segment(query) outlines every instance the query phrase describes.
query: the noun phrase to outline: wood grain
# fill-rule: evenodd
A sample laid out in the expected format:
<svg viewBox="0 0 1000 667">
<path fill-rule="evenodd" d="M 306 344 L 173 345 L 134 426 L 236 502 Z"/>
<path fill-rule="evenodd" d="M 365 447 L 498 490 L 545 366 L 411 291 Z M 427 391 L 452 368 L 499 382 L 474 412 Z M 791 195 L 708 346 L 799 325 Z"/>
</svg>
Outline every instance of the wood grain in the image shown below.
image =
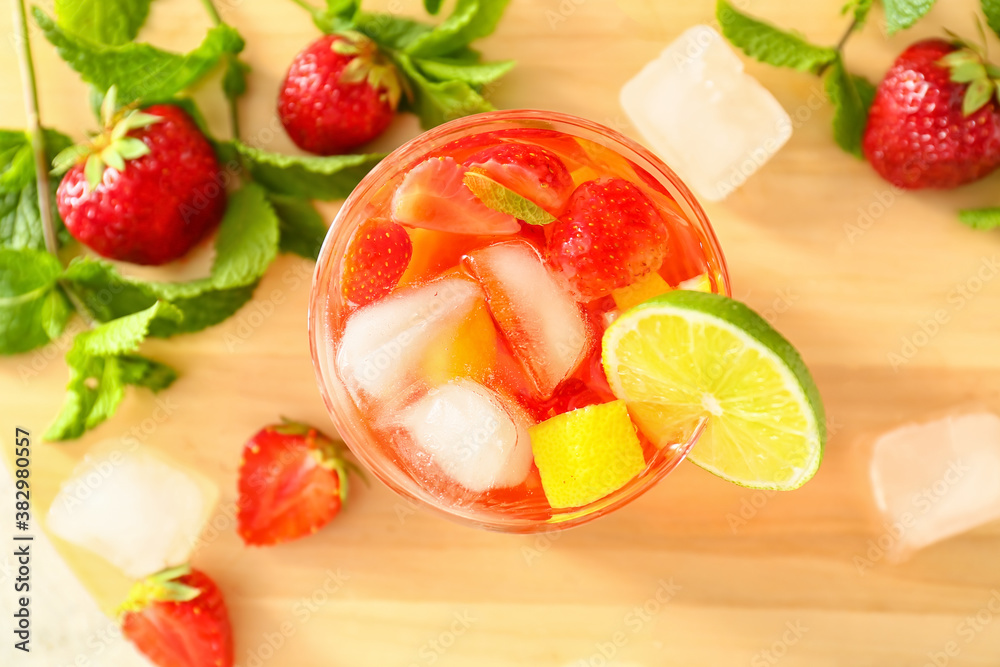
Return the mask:
<svg viewBox="0 0 1000 667">
<path fill-rule="evenodd" d="M 194 562 L 218 578 L 232 610 L 240 665 L 317 665 L 619 665 L 812 665 L 995 665 L 1000 654 L 1000 623 L 987 606 L 1000 587 L 1000 526 L 991 524 L 924 551 L 905 564 L 858 566 L 880 534 L 866 487 L 863 443 L 881 428 L 971 403 L 1000 410 L 1000 283 L 992 266 L 1000 257 L 1000 237 L 964 229 L 954 216 L 961 206 L 996 204 L 995 178 L 953 193 L 895 194 L 868 166 L 836 149 L 829 132 L 831 112 L 814 77 L 747 64 L 797 120 L 793 138 L 774 159 L 726 202 L 706 206 L 729 262 L 736 295 L 767 315 L 800 350 L 815 375 L 829 410 L 832 434 L 824 463 L 815 479 L 796 493 L 772 496 L 731 486 L 688 464 L 627 508 L 586 527 L 553 536 L 511 537 L 461 527 L 411 508 L 380 485 L 361 489 L 343 517 L 309 540 L 271 549 L 245 549 L 236 537 L 230 514 L 240 447 L 259 426 L 282 415 L 328 424 L 309 362 L 305 317 L 311 264 L 282 256 L 269 271 L 253 302 L 228 322 L 196 335 L 147 343 L 145 352 L 178 368 L 182 378 L 159 398 L 131 390 L 117 416 L 77 443 L 36 445 L 33 463 L 37 513 L 45 511 L 63 478 L 95 443 L 132 434 L 211 476 L 222 489 L 222 505 Z M 711 0 L 671 3 L 649 0 L 513 0 L 498 33 L 480 44 L 487 57 L 516 57 L 520 64 L 493 92 L 498 107 L 546 107 L 585 116 L 635 135 L 616 103 L 619 87 L 672 38 L 694 23 L 714 20 Z M 221 0 L 220 11 L 247 36 L 252 88 L 241 106 L 244 134 L 279 152 L 293 149 L 274 121 L 276 88 L 291 57 L 317 34 L 303 12 L 290 2 Z M 61 353 L 55 347 L 0 361 L 0 439 L 9 458 L 14 423 L 41 433 L 58 408 L 67 376 Z M 939 2 L 925 23 L 887 40 L 880 31 L 881 10 L 847 49 L 849 67 L 876 80 L 906 43 L 948 27 L 972 36 L 973 0 Z M 44 122 L 80 138 L 91 125 L 84 86 L 36 34 L 35 45 Z M 839 0 L 795 3 L 751 0 L 748 11 L 799 30 L 817 42 L 834 43 L 844 27 Z M 143 39 L 178 49 L 196 44 L 208 21 L 196 0 L 157 0 Z M 70 564 L 107 610 L 118 604 L 128 583 L 96 556 L 59 544 Z M 17 127 L 24 123 L 14 51 L 6 40 L 0 50 L 0 127 Z M 949 321 L 900 364 L 891 360 L 939 310 Z M 213 85 L 196 92 L 214 130 L 225 135 L 227 115 Z M 401 117 L 383 143 L 390 146 L 416 133 L 414 120 Z M 382 6 L 418 16 L 418 2 L 391 0 Z M 10 34 L 9 16 L 0 11 L 0 34 Z M 169 415 L 159 423 L 151 419 L 158 402 Z"/>
</svg>

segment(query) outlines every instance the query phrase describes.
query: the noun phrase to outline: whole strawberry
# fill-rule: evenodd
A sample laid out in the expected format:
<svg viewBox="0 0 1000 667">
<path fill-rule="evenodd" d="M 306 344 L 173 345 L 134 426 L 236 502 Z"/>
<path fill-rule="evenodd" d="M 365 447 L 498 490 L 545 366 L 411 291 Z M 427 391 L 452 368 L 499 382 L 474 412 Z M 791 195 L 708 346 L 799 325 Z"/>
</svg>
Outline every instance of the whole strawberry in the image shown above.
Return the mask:
<svg viewBox="0 0 1000 667">
<path fill-rule="evenodd" d="M 107 95 L 103 109 L 105 128 L 87 144 L 75 146 L 57 156 L 54 162 L 56 170 L 66 172 L 58 187 L 56 196 L 59 213 L 71 235 L 103 257 L 144 265 L 160 265 L 183 256 L 220 222 L 226 209 L 226 194 L 222 185 L 221 170 L 213 148 L 186 112 L 174 105 L 153 105 L 141 111 L 134 109 L 115 110 L 113 89 Z"/>
<path fill-rule="evenodd" d="M 1000 165 L 1000 110 L 996 98 L 996 80 L 1000 75 L 1000 70 L 987 63 L 976 49 L 959 43 L 950 43 L 940 39 L 931 39 L 914 43 L 900 55 L 878 87 L 869 115 L 863 141 L 863 154 L 881 176 L 898 187 L 908 189 L 933 188 L 952 188 L 981 178 Z"/>
<path fill-rule="evenodd" d="M 548 259 L 578 296 L 589 301 L 608 294 L 614 289 L 627 286 L 640 277 L 658 269 L 665 259 L 668 239 L 667 226 L 648 197 L 637 187 L 625 179 L 604 177 L 582 183 L 571 195 L 564 214 L 553 224 L 548 246 Z"/>
<path fill-rule="evenodd" d="M 321 37 L 297 55 L 290 66 L 279 95 L 278 110 L 281 121 L 293 142 L 305 151 L 322 155 L 329 155 L 347 152 L 378 137 L 388 126 L 398 105 L 402 90 L 401 80 L 395 68 L 371 39 L 354 30 Z"/>
<path fill-rule="evenodd" d="M 230 667 L 235 663 L 231 625 L 222 594 L 214 582 L 205 573 L 184 566 L 163 571 L 135 584 L 121 610 L 120 620 L 123 634 L 151 661 L 159 667 Z"/>
<path fill-rule="evenodd" d="M 347 498 L 348 486 L 348 472 L 357 468 L 343 457 L 340 445 L 314 428 L 294 422 L 286 422 L 261 428 L 245 445 L 238 479 L 238 533 L 246 544 L 258 546 L 272 545 L 304 537 L 316 532 L 336 516 Z"/>
</svg>

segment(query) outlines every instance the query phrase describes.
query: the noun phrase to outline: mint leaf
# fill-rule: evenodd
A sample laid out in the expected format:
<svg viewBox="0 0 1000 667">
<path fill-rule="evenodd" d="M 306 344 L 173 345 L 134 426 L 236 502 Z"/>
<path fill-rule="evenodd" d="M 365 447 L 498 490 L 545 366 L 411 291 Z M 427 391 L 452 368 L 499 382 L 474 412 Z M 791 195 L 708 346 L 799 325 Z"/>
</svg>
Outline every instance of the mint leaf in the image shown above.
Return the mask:
<svg viewBox="0 0 1000 667">
<path fill-rule="evenodd" d="M 910 27 L 930 10 L 934 4 L 935 0 L 883 0 L 887 31 L 890 36 L 899 31 Z"/>
<path fill-rule="evenodd" d="M 22 131 L 0 130 L 0 247 L 41 249 L 45 247 L 44 236 L 39 213 L 34 161 L 29 135 Z M 49 162 L 59 152 L 72 144 L 71 140 L 61 133 L 51 130 L 42 130 Z M 57 239 L 64 241 L 69 237 L 58 217 L 55 202 L 55 191 L 58 185 L 58 179 L 50 179 L 51 194 L 50 199 L 57 226 Z"/>
<path fill-rule="evenodd" d="M 42 316 L 49 296 L 56 288 L 56 282 L 62 269 L 57 259 L 46 252 L 37 250 L 1 248 L 0 253 L 0 354 L 7 355 L 25 352 L 45 344 L 51 340 Z M 49 314 L 54 321 L 50 322 L 48 330 L 61 329 L 69 315 L 68 311 L 53 311 Z"/>
<path fill-rule="evenodd" d="M 215 245 L 216 254 L 208 284 L 214 289 L 225 289 L 252 284 L 260 278 L 277 255 L 279 233 L 277 217 L 267 200 L 265 190 L 251 181 L 230 196 L 226 213 L 221 223 Z"/>
<path fill-rule="evenodd" d="M 404 99 L 400 105 L 400 109 L 413 111 L 420 119 L 422 128 L 427 129 L 448 121 L 467 115 L 494 110 L 493 106 L 487 101 L 468 84 L 460 81 L 432 81 L 423 75 L 410 58 L 403 54 L 397 54 L 396 62 L 410 83 L 413 94 L 412 102 Z"/>
<path fill-rule="evenodd" d="M 124 396 L 124 385 L 133 384 L 159 389 L 172 382 L 171 371 L 161 364 L 132 354 L 146 337 L 152 323 L 158 319 L 177 320 L 182 316 L 177 309 L 165 302 L 157 302 L 147 309 L 106 323 L 77 335 L 66 357 L 70 377 L 62 409 L 43 437 L 47 440 L 62 440 L 80 437 L 86 429 L 93 428 L 111 416 Z"/>
<path fill-rule="evenodd" d="M 406 47 L 405 52 L 412 57 L 425 57 L 443 56 L 466 45 L 475 40 L 493 33 L 507 6 L 509 0 L 458 0 L 451 14 L 446 20 L 429 32 L 420 36 Z"/>
<path fill-rule="evenodd" d="M 424 5 L 425 9 L 429 14 L 433 15 L 437 14 L 440 10 L 443 0 L 424 0 Z"/>
<path fill-rule="evenodd" d="M 994 33 L 1000 36 L 1000 0 L 981 0 L 981 7 L 986 19 L 987 23 Z"/>
<path fill-rule="evenodd" d="M 310 10 L 314 23 L 321 31 L 328 34 L 352 28 L 355 18 L 359 11 L 360 0 L 327 0 L 325 9 L 321 10 L 312 6 Z"/>
<path fill-rule="evenodd" d="M 428 79 L 440 81 L 454 80 L 464 82 L 474 86 L 484 85 L 496 80 L 511 70 L 516 63 L 511 60 L 481 63 L 469 63 L 465 60 L 451 59 L 446 58 L 430 59 L 414 58 L 413 62 Z"/>
<path fill-rule="evenodd" d="M 54 340 L 61 335 L 69 318 L 73 311 L 73 307 L 61 288 L 57 287 L 49 292 L 45 299 L 40 312 L 41 326 L 50 340 Z"/>
<path fill-rule="evenodd" d="M 973 209 L 967 209 L 959 211 L 959 218 L 962 223 L 973 229 L 980 230 L 990 230 L 1000 227 L 1000 207 L 989 207 L 991 208 Z"/>
<path fill-rule="evenodd" d="M 874 0 L 849 0 L 842 10 L 844 14 L 850 13 L 856 24 L 855 30 L 860 29 L 864 24 L 871 9 L 874 4 Z"/>
<path fill-rule="evenodd" d="M 147 17 L 151 0 L 55 0 L 54 10 L 59 26 L 65 30 L 88 38 L 97 43 L 112 45 L 122 44 L 132 40 L 144 23 Z"/>
<path fill-rule="evenodd" d="M 554 222 L 556 218 L 533 202 L 497 182 L 485 175 L 474 171 L 468 171 L 462 181 L 484 205 L 496 211 L 510 215 L 531 225 L 544 225 Z"/>
<path fill-rule="evenodd" d="M 147 44 L 131 42 L 118 45 L 102 45 L 63 30 L 48 16 L 36 7 L 33 11 L 34 18 L 50 43 L 54 45 L 60 56 L 86 81 L 100 90 L 107 90 L 113 84 L 117 85 L 119 103 L 126 104 L 134 101 L 168 98 L 189 87 L 203 77 L 218 63 L 224 54 L 237 54 L 243 49 L 244 43 L 237 30 L 223 23 L 210 29 L 201 45 L 185 55 L 162 50 Z"/>
<path fill-rule="evenodd" d="M 837 52 L 831 48 L 817 46 L 792 33 L 783 31 L 771 25 L 741 13 L 725 0 L 718 0 L 716 14 L 723 34 L 733 45 L 741 49 L 747 56 L 771 65 L 816 73 L 829 64 L 837 57 Z"/>
<path fill-rule="evenodd" d="M 312 260 L 316 260 L 327 232 L 327 227 L 323 219 L 309 200 L 272 194 L 268 197 L 279 220 L 280 230 L 280 251 L 293 253 Z"/>
<path fill-rule="evenodd" d="M 245 163 L 255 180 L 270 190 L 279 194 L 310 199 L 333 200 L 346 198 L 358 183 L 386 154 L 337 155 L 325 157 L 294 156 L 264 151 L 235 140 L 232 145 L 244 159 Z"/>
<path fill-rule="evenodd" d="M 246 93 L 247 85 L 246 75 L 250 72 L 250 66 L 245 64 L 234 56 L 228 56 L 228 60 L 222 83 L 224 93 L 227 98 L 234 100 Z"/>
<path fill-rule="evenodd" d="M 833 131 L 835 140 L 842 149 L 862 159 L 862 140 L 867 120 L 868 110 L 875 95 L 875 87 L 864 78 L 848 74 L 844 67 L 842 59 L 838 56 L 824 74 L 824 88 L 829 99 L 834 106 Z"/>
<path fill-rule="evenodd" d="M 356 16 L 351 25 L 355 29 L 373 39 L 383 50 L 390 51 L 404 50 L 419 38 L 432 31 L 432 26 L 409 19 L 399 17 L 389 14 L 370 13 L 362 12 Z"/>
</svg>

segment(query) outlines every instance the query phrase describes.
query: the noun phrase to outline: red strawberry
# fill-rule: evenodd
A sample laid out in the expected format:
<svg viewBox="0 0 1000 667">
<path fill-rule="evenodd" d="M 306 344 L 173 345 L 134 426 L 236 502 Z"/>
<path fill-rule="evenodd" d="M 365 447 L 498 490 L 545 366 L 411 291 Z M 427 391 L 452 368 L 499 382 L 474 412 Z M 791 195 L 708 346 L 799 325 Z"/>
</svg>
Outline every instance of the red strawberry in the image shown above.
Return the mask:
<svg viewBox="0 0 1000 667">
<path fill-rule="evenodd" d="M 548 245 L 548 261 L 560 271 L 572 290 L 585 300 L 591 300 L 607 294 L 613 289 L 627 286 L 636 279 L 660 267 L 666 256 L 669 236 L 666 224 L 649 199 L 639 188 L 624 179 L 604 177 L 582 183 L 571 195 L 566 211 L 553 225 Z"/>
<path fill-rule="evenodd" d="M 405 229 L 390 220 L 373 218 L 360 225 L 354 233 L 347 250 L 342 279 L 342 293 L 347 300 L 358 305 L 370 303 L 388 294 L 397 284 L 409 265 L 413 249 L 412 242 Z"/>
<path fill-rule="evenodd" d="M 355 31 L 345 31 L 317 39 L 294 58 L 282 85 L 278 102 L 279 116 L 290 138 L 303 150 L 322 155 L 329 155 L 347 152 L 378 137 L 388 126 L 398 105 L 402 90 L 401 80 L 395 67 L 369 38 Z"/>
<path fill-rule="evenodd" d="M 549 212 L 558 215 L 574 188 L 572 177 L 562 161 L 553 153 L 539 146 L 517 143 L 503 143 L 477 152 L 464 162 L 466 167 L 475 168 L 495 181 L 528 199 Z"/>
<path fill-rule="evenodd" d="M 123 634 L 148 658 L 159 667 L 231 667 L 234 663 L 234 650 L 229 616 L 221 593 L 215 583 L 205 574 L 188 566 L 163 571 L 135 584 L 122 608 L 121 622 Z"/>
<path fill-rule="evenodd" d="M 238 483 L 238 532 L 246 544 L 259 546 L 272 545 L 297 539 L 314 533 L 332 520 L 339 512 L 347 497 L 348 487 L 348 472 L 357 468 L 343 458 L 341 446 L 314 428 L 291 422 L 264 427 L 248 441 L 244 448 Z"/>
<path fill-rule="evenodd" d="M 212 147 L 190 117 L 180 108 L 170 105 L 154 105 L 140 112 L 133 109 L 114 112 L 114 92 L 109 92 L 105 109 L 105 129 L 90 144 L 75 146 L 57 156 L 55 161 L 56 171 L 68 170 L 57 189 L 57 206 L 68 230 L 77 239 L 104 257 L 140 264 L 159 265 L 181 257 L 218 225 L 225 211 L 227 198 L 222 184 L 221 169 Z"/>
<path fill-rule="evenodd" d="M 397 188 L 392 201 L 392 217 L 398 223 L 412 227 L 465 234 L 497 235 L 518 233 L 520 227 L 518 221 L 511 215 L 499 212 L 485 206 L 462 181 L 468 170 L 450 157 L 431 157 L 411 168 Z"/>
<path fill-rule="evenodd" d="M 937 39 L 914 43 L 900 55 L 878 87 L 869 115 L 863 142 L 864 155 L 880 175 L 898 187 L 909 189 L 930 188 L 952 188 L 981 178 L 1000 165 L 1000 109 L 995 98 L 995 83 L 1000 71 L 984 62 L 974 49 Z"/>
</svg>

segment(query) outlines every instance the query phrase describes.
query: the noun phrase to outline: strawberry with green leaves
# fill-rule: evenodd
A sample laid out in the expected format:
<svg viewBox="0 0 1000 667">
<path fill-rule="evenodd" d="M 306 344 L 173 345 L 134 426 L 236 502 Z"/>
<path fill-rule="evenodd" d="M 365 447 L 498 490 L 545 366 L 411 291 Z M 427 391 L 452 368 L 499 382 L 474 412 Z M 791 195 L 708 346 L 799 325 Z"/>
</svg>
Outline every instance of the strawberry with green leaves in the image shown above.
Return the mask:
<svg viewBox="0 0 1000 667">
<path fill-rule="evenodd" d="M 221 592 L 215 582 L 204 573 L 186 565 L 159 572 L 133 585 L 126 601 L 120 609 L 120 621 L 123 634 L 157 667 L 231 667 L 234 663 L 234 648 L 229 615 Z"/>
<path fill-rule="evenodd" d="M 344 153 L 369 142 L 384 132 L 393 118 L 403 90 L 403 83 L 395 67 L 372 40 L 357 31 L 348 30 L 319 38 L 295 57 L 282 84 L 278 102 L 279 117 L 290 138 L 302 149 L 315 154 L 328 155 Z"/>
<path fill-rule="evenodd" d="M 938 39 L 928 39 L 915 43 L 902 52 L 879 85 L 870 110 L 863 141 L 864 155 L 881 176 L 898 187 L 908 189 L 935 188 L 951 188 L 980 179 L 1000 166 L 1000 99 L 996 81 L 1000 78 L 1000 69 L 986 61 L 981 51 L 966 44 Z"/>
<path fill-rule="evenodd" d="M 103 129 L 88 142 L 64 150 L 54 160 L 55 172 L 65 174 L 57 190 L 57 206 L 68 230 L 75 238 L 103 257 L 139 264 L 159 265 L 182 257 L 220 222 L 226 209 L 227 194 L 221 184 L 221 169 L 212 146 L 189 115 L 177 106 L 165 104 L 154 105 L 142 110 L 129 106 L 117 110 L 115 89 L 111 88 L 102 105 Z"/>
<path fill-rule="evenodd" d="M 314 428 L 298 423 L 286 421 L 282 423 L 264 427 L 246 443 L 240 468 L 238 486 L 238 533 L 246 544 L 256 546 L 274 545 L 311 535 L 331 521 L 340 511 L 347 499 L 349 471 L 361 472 L 345 458 L 342 445 Z"/>
</svg>

